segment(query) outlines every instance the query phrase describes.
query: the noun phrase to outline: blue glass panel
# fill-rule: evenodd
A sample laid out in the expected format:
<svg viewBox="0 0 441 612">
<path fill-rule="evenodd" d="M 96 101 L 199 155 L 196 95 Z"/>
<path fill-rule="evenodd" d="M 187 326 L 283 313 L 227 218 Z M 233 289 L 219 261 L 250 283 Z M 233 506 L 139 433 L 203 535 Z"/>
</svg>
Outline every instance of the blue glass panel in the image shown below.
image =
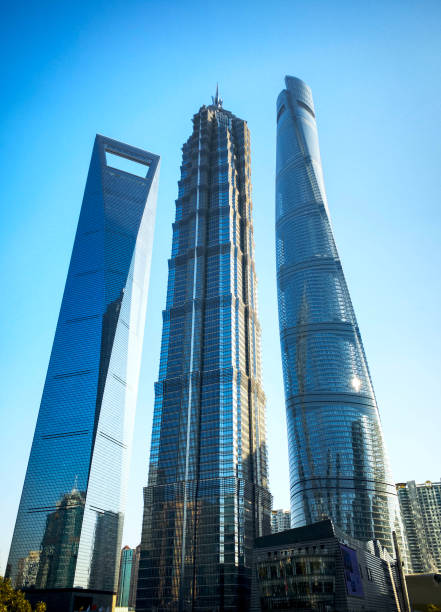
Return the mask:
<svg viewBox="0 0 441 612">
<path fill-rule="evenodd" d="M 167 299 L 163 327 L 159 379 L 156 385 L 148 486 L 145 490 L 145 504 L 136 610 L 168 609 L 197 610 L 248 610 L 249 600 L 252 545 L 255 536 L 269 532 L 270 496 L 268 491 L 265 434 L 265 399 L 261 386 L 260 357 L 260 328 L 258 322 L 251 211 L 249 135 L 247 125 L 227 111 L 204 106 L 194 118 L 194 132 L 184 146 L 169 271 Z"/>
<path fill-rule="evenodd" d="M 279 317 L 286 404 L 289 448 L 292 526 L 296 527 L 328 517 L 349 534 L 363 540 L 378 539 L 393 554 L 392 531 L 402 532 L 395 490 L 385 450 L 378 411 L 361 338 L 331 228 L 323 180 L 313 102 L 310 88 L 297 78 L 286 77 L 286 86 L 278 98 L 276 203 L 276 241 Z"/>
<path fill-rule="evenodd" d="M 154 222 L 159 164 L 158 156 L 97 135 L 95 142 L 67 279 L 9 557 L 7 571 L 15 584 L 39 589 L 80 587 L 112 592 L 116 591 L 125 501 L 125 494 L 144 326 Z M 140 162 L 148 173 L 147 178 L 140 178 L 106 165 L 106 153 L 126 156 Z"/>
</svg>

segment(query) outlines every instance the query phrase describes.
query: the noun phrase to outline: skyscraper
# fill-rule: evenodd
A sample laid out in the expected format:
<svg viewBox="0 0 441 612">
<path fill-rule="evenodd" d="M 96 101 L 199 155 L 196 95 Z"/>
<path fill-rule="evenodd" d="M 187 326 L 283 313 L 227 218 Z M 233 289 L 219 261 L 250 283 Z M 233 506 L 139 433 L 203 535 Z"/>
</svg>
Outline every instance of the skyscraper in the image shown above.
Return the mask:
<svg viewBox="0 0 441 612">
<path fill-rule="evenodd" d="M 421 484 L 416 484 L 414 480 L 406 483 L 400 483 L 396 484 L 404 526 L 407 537 L 412 568 L 413 573 L 422 573 L 441 572 L 441 482 L 435 482 L 427 481 Z"/>
<path fill-rule="evenodd" d="M 94 589 L 111 594 L 116 592 L 128 466 L 136 401 L 145 318 L 159 170 L 159 156 L 101 136 L 96 136 L 67 279 L 8 561 L 7 573 L 15 583 L 22 580 L 23 568 L 33 559 L 32 572 L 27 571 L 26 585 L 42 589 L 61 589 L 47 609 L 67 609 L 77 586 L 82 590 Z"/>
<path fill-rule="evenodd" d="M 119 572 L 118 590 L 117 597 L 117 607 L 128 607 L 129 603 L 130 586 L 133 569 L 134 557 L 135 550 L 130 548 L 129 546 L 125 546 L 121 552 L 121 556 Z"/>
<path fill-rule="evenodd" d="M 402 532 L 396 493 L 386 454 L 378 410 L 361 337 L 332 232 L 322 172 L 314 107 L 310 88 L 298 78 L 286 77 L 286 88 L 279 94 L 277 105 L 276 235 L 279 318 L 287 416 L 290 471 L 291 519 L 293 528 L 330 517 L 345 532 L 360 540 L 378 539 L 393 554 L 392 531 Z"/>
<path fill-rule="evenodd" d="M 250 165 L 250 138 L 247 123 L 223 109 L 217 93 L 211 106 L 202 106 L 193 119 L 193 133 L 184 145 L 169 272 L 166 308 L 163 313 L 163 330 L 159 377 L 155 387 L 155 403 L 148 484 L 144 492 L 145 504 L 138 583 L 137 610 L 247 610 L 249 597 L 252 547 L 256 535 L 269 533 L 271 502 L 267 481 L 267 456 L 265 440 L 265 399 L 261 384 L 260 343 L 254 258 Z"/>
<path fill-rule="evenodd" d="M 138 577 L 140 554 L 141 548 L 139 544 L 134 550 L 130 583 L 128 604 L 129 608 L 136 608 L 136 597 Z"/>
</svg>

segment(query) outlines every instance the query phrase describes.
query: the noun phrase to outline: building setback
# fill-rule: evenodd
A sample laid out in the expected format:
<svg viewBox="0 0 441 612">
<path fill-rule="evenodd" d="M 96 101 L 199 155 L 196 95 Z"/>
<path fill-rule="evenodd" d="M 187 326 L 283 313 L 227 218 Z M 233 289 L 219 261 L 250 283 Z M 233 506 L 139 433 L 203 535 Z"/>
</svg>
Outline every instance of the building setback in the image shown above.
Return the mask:
<svg viewBox="0 0 441 612">
<path fill-rule="evenodd" d="M 398 483 L 396 487 L 409 547 L 411 565 L 413 573 L 424 573 L 441 572 L 441 482 L 435 482 L 427 481 L 421 484 L 416 484 L 414 480 L 406 483 Z"/>
<path fill-rule="evenodd" d="M 95 140 L 81 211 L 21 499 L 6 572 L 15 584 L 31 588 L 36 598 L 47 601 L 49 611 L 92 605 L 108 607 L 116 592 L 124 513 L 128 463 L 132 437 L 145 318 L 159 170 L 159 156 L 98 135 Z M 127 172 L 120 168 L 131 165 Z"/>
<path fill-rule="evenodd" d="M 148 485 L 144 493 L 145 504 L 138 583 L 137 610 L 247 610 L 249 603 L 252 549 L 255 536 L 269 533 L 271 501 L 267 481 L 267 454 L 265 436 L 265 399 L 261 384 L 260 344 L 253 237 L 249 130 L 245 122 L 223 108 L 217 93 L 212 105 L 202 107 L 193 119 L 193 133 L 184 145 L 169 272 L 166 308 L 163 313 L 163 330 L 159 377 L 156 387 Z"/>
<path fill-rule="evenodd" d="M 378 410 L 361 337 L 332 232 L 322 171 L 314 106 L 310 89 L 302 80 L 286 76 L 286 88 L 280 94 L 277 101 L 276 236 L 279 318 L 287 416 L 291 497 L 291 523 L 293 527 L 310 524 L 328 517 L 351 536 L 363 541 L 377 539 L 393 554 L 392 531 L 396 529 L 400 542 L 402 530 L 397 497 L 387 458 Z"/>
</svg>

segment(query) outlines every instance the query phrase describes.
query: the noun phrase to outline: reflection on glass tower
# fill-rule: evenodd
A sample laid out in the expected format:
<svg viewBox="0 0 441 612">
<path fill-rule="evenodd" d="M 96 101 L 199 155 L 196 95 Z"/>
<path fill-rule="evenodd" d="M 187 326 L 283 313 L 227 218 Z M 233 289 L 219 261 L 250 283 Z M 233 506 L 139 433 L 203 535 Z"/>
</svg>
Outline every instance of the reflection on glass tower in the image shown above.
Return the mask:
<svg viewBox="0 0 441 612">
<path fill-rule="evenodd" d="M 16 583 L 16 587 L 19 589 L 27 588 L 36 584 L 37 577 L 40 561 L 40 551 L 30 551 L 26 557 L 19 559 Z"/>
<path fill-rule="evenodd" d="M 64 495 L 57 505 L 57 509 L 47 516 L 45 530 L 42 540 L 38 572 L 35 585 L 38 588 L 62 588 L 66 585 L 72 585 L 75 571 L 85 502 L 85 493 L 73 488 L 71 492 Z"/>
<path fill-rule="evenodd" d="M 313 100 L 309 87 L 299 79 L 286 76 L 286 88 L 278 97 L 277 108 L 276 234 L 279 318 L 285 389 L 289 446 L 292 526 L 300 526 L 329 517 L 346 532 L 361 540 L 379 539 L 393 555 L 392 529 L 402 533 L 395 489 L 387 460 L 377 406 L 360 334 L 332 232 L 322 172 Z"/>
<path fill-rule="evenodd" d="M 138 581 L 137 610 L 247 610 L 248 606 L 252 546 L 255 536 L 270 532 L 270 497 L 268 489 L 264 415 L 265 399 L 261 384 L 260 359 L 260 329 L 258 320 L 253 235 L 250 170 L 250 139 L 247 124 L 223 108 L 217 93 L 211 105 L 202 107 L 193 120 L 193 133 L 184 145 L 169 272 L 166 308 L 163 314 L 163 331 L 159 378 L 155 388 L 155 404 L 148 485 L 145 490 L 145 506 Z"/>
<path fill-rule="evenodd" d="M 119 572 L 119 567 L 120 551 L 115 549 L 114 542 L 121 542 L 123 529 L 124 517 L 122 512 L 105 511 L 97 513 L 95 528 L 92 559 L 90 571 L 89 586 L 92 589 L 100 589 L 108 591 L 112 591 L 117 583 Z"/>
<path fill-rule="evenodd" d="M 112 593 L 116 592 L 128 463 L 133 427 L 145 317 L 159 169 L 159 156 L 98 135 L 95 141 L 65 289 L 10 552 L 7 572 L 15 584 L 42 589 L 95 589 Z"/>
</svg>

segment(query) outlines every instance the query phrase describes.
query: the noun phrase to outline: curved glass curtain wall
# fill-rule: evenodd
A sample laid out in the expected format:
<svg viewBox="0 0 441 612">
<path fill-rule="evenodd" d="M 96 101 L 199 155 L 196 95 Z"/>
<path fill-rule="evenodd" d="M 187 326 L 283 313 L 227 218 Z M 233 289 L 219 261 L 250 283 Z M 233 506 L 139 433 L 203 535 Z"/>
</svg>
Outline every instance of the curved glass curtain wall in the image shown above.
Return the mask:
<svg viewBox="0 0 441 612">
<path fill-rule="evenodd" d="M 298 78 L 286 77 L 286 89 L 280 93 L 277 103 L 276 239 L 279 317 L 287 416 L 290 472 L 291 524 L 296 527 L 329 517 L 347 533 L 361 540 L 379 539 L 392 553 L 392 529 L 402 532 L 395 488 L 388 463 L 376 401 L 360 334 L 332 232 L 323 179 L 313 101 L 310 88 Z"/>
</svg>

